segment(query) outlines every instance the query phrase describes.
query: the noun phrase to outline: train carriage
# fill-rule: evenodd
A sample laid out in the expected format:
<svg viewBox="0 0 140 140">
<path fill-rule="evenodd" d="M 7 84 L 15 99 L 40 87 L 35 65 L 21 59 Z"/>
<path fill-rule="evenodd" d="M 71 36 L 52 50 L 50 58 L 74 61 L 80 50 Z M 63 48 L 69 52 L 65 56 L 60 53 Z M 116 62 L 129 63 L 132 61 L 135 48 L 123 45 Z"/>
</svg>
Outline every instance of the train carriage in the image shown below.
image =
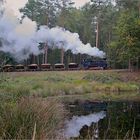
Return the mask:
<svg viewBox="0 0 140 140">
<path fill-rule="evenodd" d="M 25 71 L 25 66 L 20 64 L 15 66 L 15 70 L 16 72 L 20 72 Z"/>
<path fill-rule="evenodd" d="M 52 65 L 48 63 L 49 64 L 41 64 L 40 69 L 42 71 L 48 71 L 52 70 Z"/>
<path fill-rule="evenodd" d="M 9 64 L 6 64 L 8 65 L 4 65 L 2 68 L 2 71 L 7 72 L 13 72 L 14 70 L 14 66 Z"/>
<path fill-rule="evenodd" d="M 61 63 L 58 63 L 54 65 L 54 70 L 61 70 L 59 71 L 63 70 L 61 71 L 65 70 L 65 65 Z"/>
<path fill-rule="evenodd" d="M 39 69 L 38 65 L 36 64 L 30 64 L 32 65 L 28 65 L 27 68 L 28 71 L 38 71 Z"/>
<path fill-rule="evenodd" d="M 76 63 L 69 63 L 68 66 L 68 70 L 79 70 L 80 69 L 78 64 Z"/>
</svg>

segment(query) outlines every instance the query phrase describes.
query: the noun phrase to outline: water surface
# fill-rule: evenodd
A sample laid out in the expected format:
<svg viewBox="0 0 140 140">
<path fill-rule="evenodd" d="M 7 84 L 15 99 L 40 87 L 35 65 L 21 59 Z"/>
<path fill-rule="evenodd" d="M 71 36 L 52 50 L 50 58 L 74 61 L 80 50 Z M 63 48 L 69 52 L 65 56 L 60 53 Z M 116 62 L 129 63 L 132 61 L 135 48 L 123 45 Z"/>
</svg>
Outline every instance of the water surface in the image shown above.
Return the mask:
<svg viewBox="0 0 140 140">
<path fill-rule="evenodd" d="M 71 138 L 98 139 L 131 139 L 129 138 L 139 139 L 140 137 L 140 103 L 138 102 L 106 102 L 87 100 L 89 101 L 75 101 L 74 103 L 70 103 L 66 105 L 66 107 L 69 111 L 70 113 L 69 118 L 66 122 L 65 131 L 64 133 L 66 138 Z"/>
</svg>

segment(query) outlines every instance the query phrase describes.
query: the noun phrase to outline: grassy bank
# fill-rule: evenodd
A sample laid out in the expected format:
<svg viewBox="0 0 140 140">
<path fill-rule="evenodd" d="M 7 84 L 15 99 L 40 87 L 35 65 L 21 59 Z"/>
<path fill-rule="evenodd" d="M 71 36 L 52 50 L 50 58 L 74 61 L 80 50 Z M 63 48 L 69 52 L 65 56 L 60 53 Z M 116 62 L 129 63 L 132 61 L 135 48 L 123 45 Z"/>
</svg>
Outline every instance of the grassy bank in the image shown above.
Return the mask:
<svg viewBox="0 0 140 140">
<path fill-rule="evenodd" d="M 112 93 L 112 92 L 117 93 L 129 91 L 130 92 L 139 92 L 140 88 L 140 73 L 119 72 L 117 71 L 73 71 L 69 72 L 65 71 L 66 72 L 37 72 L 17 73 L 10 73 L 6 75 L 7 79 L 0 83 L 0 91 L 3 92 L 11 92 L 13 93 L 22 88 L 23 89 L 28 91 L 35 96 L 44 97 L 52 96 L 69 95 L 79 95 L 83 94 L 99 92 Z"/>
</svg>

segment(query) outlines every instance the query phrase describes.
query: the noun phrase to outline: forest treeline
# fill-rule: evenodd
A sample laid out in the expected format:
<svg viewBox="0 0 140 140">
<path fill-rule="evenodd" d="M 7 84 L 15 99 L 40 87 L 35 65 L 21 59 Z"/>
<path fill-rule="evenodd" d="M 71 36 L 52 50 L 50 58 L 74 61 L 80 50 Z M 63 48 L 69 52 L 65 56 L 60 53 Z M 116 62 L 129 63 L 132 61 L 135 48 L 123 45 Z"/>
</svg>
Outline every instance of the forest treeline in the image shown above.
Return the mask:
<svg viewBox="0 0 140 140">
<path fill-rule="evenodd" d="M 74 7 L 74 3 L 70 0 L 28 0 L 28 2 L 25 7 L 25 8 L 20 10 L 24 16 L 28 16 L 32 20 L 37 22 L 38 27 L 41 25 L 46 25 L 51 28 L 52 27 L 60 26 L 72 32 L 75 32 L 79 34 L 81 40 L 84 44 L 89 43 L 94 47 L 95 46 L 100 47 L 98 48 L 106 53 L 106 56 L 109 67 L 114 68 L 130 68 L 135 67 L 136 69 L 140 67 L 140 4 L 139 0 L 91 0 L 91 2 L 85 4 L 83 7 L 77 8 Z M 28 64 L 35 63 L 41 64 L 42 63 L 49 63 L 53 64 L 62 62 L 64 60 L 64 63 L 67 64 L 71 62 L 81 63 L 82 59 L 86 58 L 90 58 L 90 56 L 86 55 L 79 54 L 75 55 L 68 51 L 64 53 L 63 50 L 57 49 L 52 49 L 48 48 L 47 43 L 45 44 L 40 44 L 39 48 L 44 49 L 44 53 L 37 56 L 31 54 L 29 58 L 19 63 L 24 63 Z M 7 53 L 0 52 L 0 58 L 1 62 L 0 63 L 4 62 L 9 63 L 17 63 L 11 55 Z"/>
</svg>

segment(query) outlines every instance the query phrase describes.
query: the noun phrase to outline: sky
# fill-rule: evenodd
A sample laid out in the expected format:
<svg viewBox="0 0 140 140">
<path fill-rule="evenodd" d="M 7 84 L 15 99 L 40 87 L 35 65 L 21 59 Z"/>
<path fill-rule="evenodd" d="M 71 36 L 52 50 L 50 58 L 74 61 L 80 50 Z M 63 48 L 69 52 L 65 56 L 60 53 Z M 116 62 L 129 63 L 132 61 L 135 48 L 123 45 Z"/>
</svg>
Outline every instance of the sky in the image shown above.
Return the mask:
<svg viewBox="0 0 140 140">
<path fill-rule="evenodd" d="M 4 7 L 7 9 L 12 9 L 18 17 L 19 16 L 22 14 L 19 12 L 19 9 L 23 8 L 26 4 L 28 1 L 29 0 L 5 0 L 6 3 L 5 3 Z"/>
<path fill-rule="evenodd" d="M 86 3 L 90 1 L 91 0 L 71 0 L 76 3 L 75 4 L 75 5 L 77 8 L 82 6 Z"/>
<path fill-rule="evenodd" d="M 24 7 L 22 6 L 26 4 L 28 0 L 12 0 L 6 0 L 7 3 L 6 6 L 10 7 L 15 11 L 19 10 L 17 9 Z M 75 2 L 75 5 L 77 8 L 81 7 L 86 3 L 91 1 L 89 0 L 72 0 L 72 2 Z M 14 1 L 14 5 L 13 2 L 13 1 Z"/>
</svg>

